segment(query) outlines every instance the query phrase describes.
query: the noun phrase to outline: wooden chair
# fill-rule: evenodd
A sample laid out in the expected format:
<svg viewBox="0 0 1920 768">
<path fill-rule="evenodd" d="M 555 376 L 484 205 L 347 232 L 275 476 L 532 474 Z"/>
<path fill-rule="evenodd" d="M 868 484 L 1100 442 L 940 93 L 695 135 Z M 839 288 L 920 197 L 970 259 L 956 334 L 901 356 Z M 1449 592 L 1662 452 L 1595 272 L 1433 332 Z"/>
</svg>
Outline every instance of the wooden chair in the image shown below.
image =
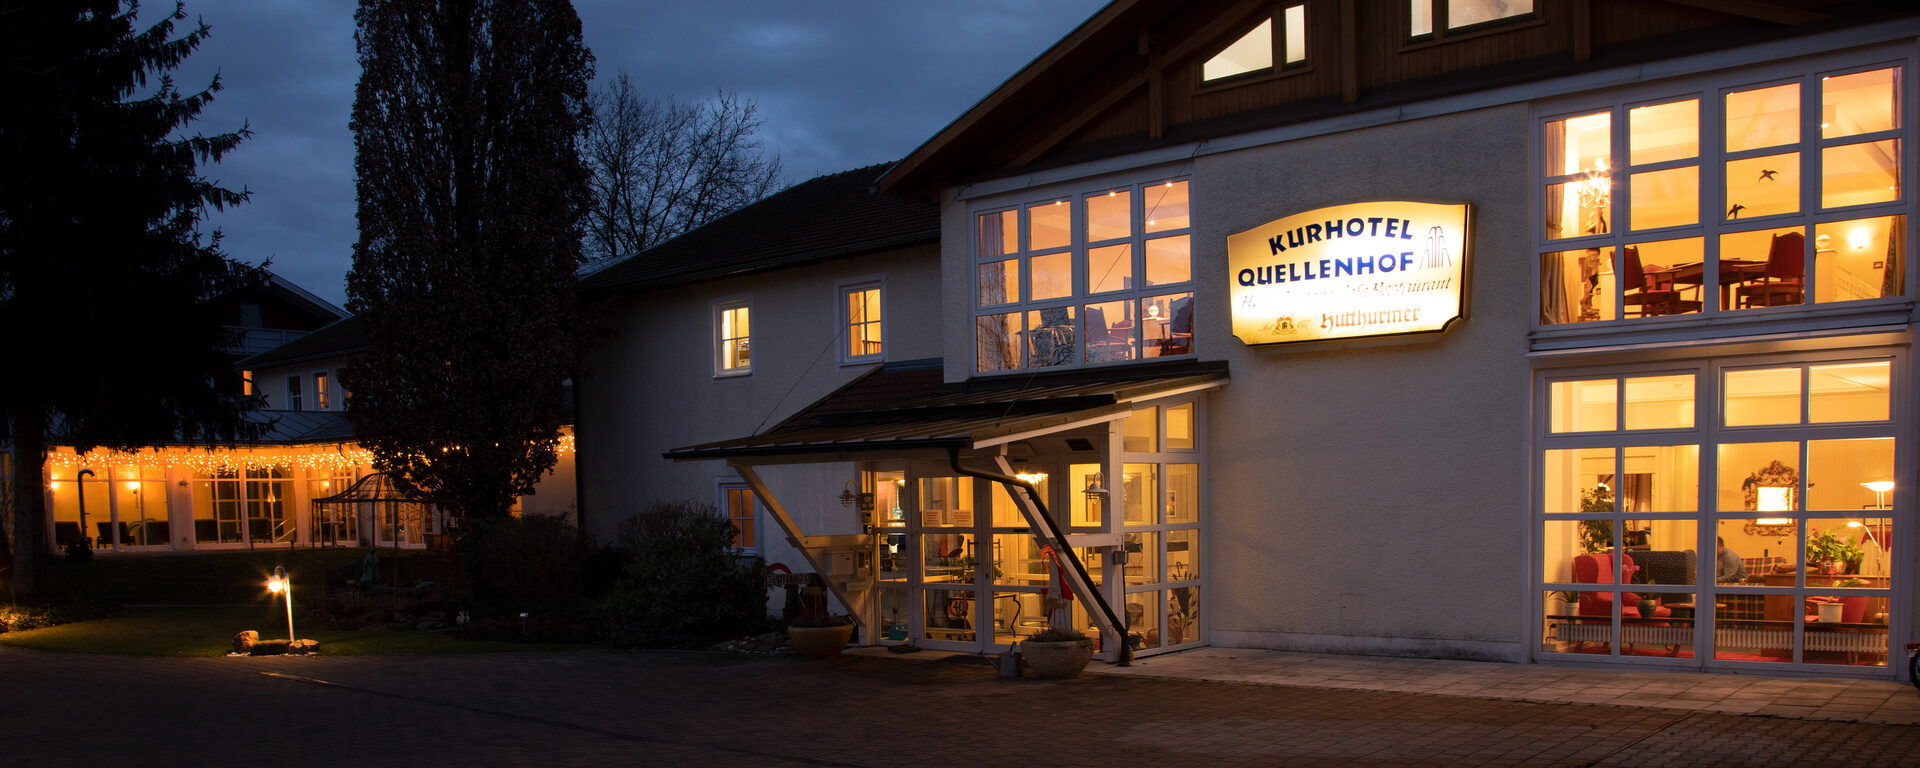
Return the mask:
<svg viewBox="0 0 1920 768">
<path fill-rule="evenodd" d="M 1802 304 L 1804 299 L 1805 237 L 1800 231 L 1774 235 L 1771 242 L 1765 271 L 1758 278 L 1738 287 L 1736 291 L 1736 307 L 1743 308 Z"/>
<path fill-rule="evenodd" d="M 1651 276 L 1643 269 L 1637 248 L 1629 246 L 1625 250 L 1622 269 L 1623 305 L 1627 307 L 1640 306 L 1639 317 L 1699 312 L 1702 308 L 1701 301 L 1685 299 L 1667 276 L 1658 272 Z"/>
</svg>

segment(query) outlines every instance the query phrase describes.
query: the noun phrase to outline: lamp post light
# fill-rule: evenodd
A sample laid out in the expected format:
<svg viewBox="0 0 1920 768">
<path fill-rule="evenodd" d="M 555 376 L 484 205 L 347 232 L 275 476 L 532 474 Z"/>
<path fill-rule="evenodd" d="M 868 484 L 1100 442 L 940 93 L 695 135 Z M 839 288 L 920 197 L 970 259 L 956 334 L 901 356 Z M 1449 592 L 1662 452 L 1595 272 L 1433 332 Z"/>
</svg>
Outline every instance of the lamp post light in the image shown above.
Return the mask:
<svg viewBox="0 0 1920 768">
<path fill-rule="evenodd" d="M 289 649 L 296 642 L 291 605 L 291 586 L 290 581 L 283 566 L 277 565 L 267 583 L 269 591 L 284 597 L 289 639 Z"/>
</svg>

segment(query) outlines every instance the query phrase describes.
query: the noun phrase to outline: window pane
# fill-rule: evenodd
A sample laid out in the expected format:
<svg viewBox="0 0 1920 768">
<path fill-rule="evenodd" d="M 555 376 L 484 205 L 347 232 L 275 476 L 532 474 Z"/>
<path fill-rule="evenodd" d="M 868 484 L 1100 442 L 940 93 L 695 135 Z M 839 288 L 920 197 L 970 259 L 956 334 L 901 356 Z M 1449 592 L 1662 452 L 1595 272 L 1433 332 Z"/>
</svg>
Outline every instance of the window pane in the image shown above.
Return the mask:
<svg viewBox="0 0 1920 768">
<path fill-rule="evenodd" d="M 1284 10 L 1285 47 L 1284 52 L 1284 61 L 1287 65 L 1304 62 L 1306 58 L 1306 36 L 1305 5 L 1293 5 Z"/>
<path fill-rule="evenodd" d="M 1134 359 L 1135 343 L 1135 331 L 1130 313 L 1131 302 L 1117 301 L 1099 304 L 1087 305 L 1085 311 L 1087 333 L 1086 356 L 1087 362 L 1110 362 Z"/>
<path fill-rule="evenodd" d="M 1166 521 L 1171 524 L 1196 522 L 1198 518 L 1198 494 L 1199 480 L 1198 465 L 1189 463 L 1171 463 L 1166 465 L 1167 504 Z"/>
<path fill-rule="evenodd" d="M 1904 293 L 1904 216 L 1890 216 L 1852 221 L 1823 223 L 1815 225 L 1815 302 L 1844 301 L 1899 296 Z"/>
<path fill-rule="evenodd" d="M 1629 224 L 1631 229 L 1650 229 L 1699 223 L 1699 171 L 1695 165 L 1665 170 L 1632 174 L 1630 178 L 1630 195 Z"/>
<path fill-rule="evenodd" d="M 1697 99 L 1664 104 L 1639 107 L 1629 110 L 1629 163 L 1639 165 L 1696 157 L 1699 153 L 1699 124 Z"/>
<path fill-rule="evenodd" d="M 1791 84 L 1731 93 L 1726 95 L 1726 152 L 1736 152 L 1799 142 L 1799 84 Z"/>
<path fill-rule="evenodd" d="M 1643 377 L 1630 377 L 1625 380 L 1625 428 L 1629 430 L 1690 428 L 1694 426 L 1694 376 L 1690 374 L 1667 376 Z"/>
<path fill-rule="evenodd" d="M 1798 506 L 1799 442 L 1768 442 L 1763 443 L 1723 444 L 1718 447 L 1717 505 L 1720 512 L 1754 512 L 1756 517 L 1789 516 Z"/>
<path fill-rule="evenodd" d="M 1608 259 L 1603 258 L 1599 249 L 1582 249 L 1542 254 L 1540 323 L 1544 325 L 1618 319 L 1618 312 L 1615 299 L 1615 274 Z"/>
<path fill-rule="evenodd" d="M 1030 264 L 1032 282 L 1030 300 L 1036 300 L 1066 297 L 1073 294 L 1072 253 L 1063 251 L 1058 253 L 1031 257 Z"/>
<path fill-rule="evenodd" d="M 1699 313 L 1703 305 L 1700 298 L 1703 282 L 1704 242 L 1700 237 L 1674 240 L 1642 242 L 1626 246 L 1622 251 L 1621 266 L 1625 313 L 1629 316 L 1645 316 Z"/>
<path fill-rule="evenodd" d="M 880 292 L 877 288 L 847 292 L 848 344 L 847 355 L 851 357 L 879 354 L 882 350 L 880 306 Z"/>
<path fill-rule="evenodd" d="M 1169 181 L 1143 189 L 1144 215 L 1146 220 L 1145 231 L 1150 233 L 1190 227 L 1188 181 Z"/>
<path fill-rule="evenodd" d="M 1020 259 L 1009 259 L 1001 261 L 985 263 L 979 266 L 979 289 L 978 300 L 979 306 L 990 306 L 1018 302 L 1020 298 Z"/>
<path fill-rule="evenodd" d="M 1014 497 L 1007 487 L 996 483 L 991 494 L 992 505 L 992 525 L 996 527 L 1007 527 L 1028 528 L 1027 522 Z M 1016 474 L 1035 483 L 1039 490 L 1041 500 L 1051 504 L 1050 475 L 1038 468 L 1020 464 L 1016 468 Z"/>
<path fill-rule="evenodd" d="M 1729 426 L 1795 424 L 1800 422 L 1801 377 L 1799 368 L 1732 370 L 1726 372 L 1724 390 L 1724 425 Z"/>
<path fill-rule="evenodd" d="M 1147 240 L 1145 245 L 1146 263 L 1146 285 L 1150 287 L 1191 281 L 1191 261 L 1190 242 L 1188 234 Z"/>
<path fill-rule="evenodd" d="M 1013 534 L 999 534 L 991 536 L 993 550 L 989 558 L 992 564 L 991 579 L 995 584 L 1029 586 L 1048 586 L 1050 561 L 1041 553 L 1039 544 L 1030 533 Z M 1007 620 L 1014 609 L 1011 599 L 1004 597 L 996 600 L 996 609 L 1001 614 L 996 622 L 1003 631 L 1013 624 Z"/>
<path fill-rule="evenodd" d="M 922 636 L 927 639 L 967 642 L 974 641 L 976 636 L 974 630 L 973 591 L 961 589 L 929 589 L 925 591 L 924 617 L 926 625 Z M 943 576 L 934 581 L 953 581 L 954 579 Z"/>
<path fill-rule="evenodd" d="M 1433 33 L 1432 16 L 1432 9 L 1434 0 L 1408 0 L 1410 17 L 1410 36 L 1416 37 Z"/>
<path fill-rule="evenodd" d="M 1592 514 L 1613 512 L 1615 507 L 1611 487 L 1612 478 L 1616 473 L 1614 448 L 1594 448 L 1590 449 L 1556 449 L 1543 452 L 1543 486 L 1545 495 L 1543 508 L 1547 514 L 1565 514 L 1585 512 Z"/>
<path fill-rule="evenodd" d="M 1153 297 L 1141 300 L 1140 312 L 1143 319 L 1143 329 L 1144 357 L 1152 357 L 1185 354 L 1192 352 L 1193 329 L 1191 292 Z"/>
<path fill-rule="evenodd" d="M 1071 236 L 1070 225 L 1070 207 L 1065 200 L 1056 200 L 1051 202 L 1027 207 L 1030 228 L 1028 250 L 1037 251 L 1069 246 Z"/>
<path fill-rule="evenodd" d="M 1166 643 L 1170 645 L 1199 641 L 1200 609 L 1199 586 L 1188 586 L 1169 590 L 1170 597 L 1168 603 L 1168 625 Z M 1173 557 L 1171 549 L 1173 542 L 1169 540 L 1169 558 Z M 1171 573 L 1174 566 L 1170 561 L 1169 568 Z"/>
<path fill-rule="evenodd" d="M 1160 607 L 1165 601 L 1165 590 L 1151 590 L 1126 595 L 1127 602 L 1125 607 L 1128 637 L 1128 641 L 1141 650 L 1160 648 L 1164 643 L 1159 629 L 1160 619 Z M 1141 583 L 1155 583 L 1142 578 Z M 1128 583 L 1134 583 L 1131 575 Z"/>
<path fill-rule="evenodd" d="M 1003 211 L 979 216 L 979 227 L 978 258 L 990 258 L 1015 253 L 1018 249 L 1018 240 L 1017 211 Z"/>
<path fill-rule="evenodd" d="M 1273 67 L 1273 39 L 1272 20 L 1268 18 L 1223 50 L 1203 63 L 1202 80 L 1213 80 Z"/>
<path fill-rule="evenodd" d="M 1193 418 L 1193 403 L 1166 406 L 1166 450 L 1192 450 L 1195 446 L 1195 438 Z"/>
<path fill-rule="evenodd" d="M 1158 451 L 1158 407 L 1150 407 L 1135 410 L 1122 420 L 1123 451 L 1130 452 L 1150 453 Z M 1136 465 L 1128 465 L 1130 473 Z"/>
<path fill-rule="evenodd" d="M 1660 512 L 1692 512 L 1698 509 L 1699 475 L 1699 447 L 1695 445 L 1627 447 L 1623 451 L 1623 470 L 1617 482 L 1607 483 L 1620 500 L 1621 511 L 1629 513 Z"/>
<path fill-rule="evenodd" d="M 1087 239 L 1089 243 L 1132 235 L 1131 219 L 1130 190 L 1114 190 L 1103 194 L 1090 196 L 1086 199 L 1087 209 Z"/>
<path fill-rule="evenodd" d="M 1104 489 L 1105 481 L 1097 477 L 1100 468 L 1099 464 L 1074 464 L 1069 466 L 1069 476 L 1072 482 L 1069 488 L 1070 527 L 1100 526 L 1104 519 L 1103 513 L 1106 500 L 1111 497 L 1110 488 L 1108 494 L 1087 494 L 1082 491 L 1098 481 Z"/>
<path fill-rule="evenodd" d="M 1730 220 L 1799 211 L 1800 157 L 1798 152 L 1730 161 L 1725 164 L 1727 206 L 1723 218 Z"/>
<path fill-rule="evenodd" d="M 1533 13 L 1534 0 L 1448 0 L 1448 29 L 1455 29 L 1481 23 Z"/>
<path fill-rule="evenodd" d="M 1549 395 L 1550 409 L 1550 432 L 1568 432 L 1610 431 L 1617 428 L 1617 384 L 1613 378 L 1596 380 L 1558 381 L 1551 383 Z"/>
<path fill-rule="evenodd" d="M 1824 148 L 1822 155 L 1822 206 L 1829 208 L 1899 200 L 1899 143 L 1896 139 Z"/>
<path fill-rule="evenodd" d="M 1021 367 L 1015 342 L 1022 337 L 1021 313 L 1000 314 L 976 317 L 976 337 L 977 371 L 985 372 L 1017 369 Z"/>
<path fill-rule="evenodd" d="M 1611 113 L 1602 112 L 1593 114 L 1547 122 L 1546 127 L 1546 146 L 1545 171 L 1547 176 L 1564 176 L 1594 170 L 1604 170 L 1610 167 L 1611 129 Z"/>
<path fill-rule="evenodd" d="M 1548 185 L 1546 189 L 1546 229 L 1549 240 L 1610 233 L 1611 179 L 1605 172 L 1596 172 L 1591 178 L 1585 180 Z"/>
<path fill-rule="evenodd" d="M 1816 423 L 1871 421 L 1884 421 L 1890 419 L 1890 362 L 1881 361 L 1809 367 L 1809 422 Z"/>
<path fill-rule="evenodd" d="M 1131 243 L 1124 243 L 1091 249 L 1088 252 L 1089 274 L 1089 292 L 1097 294 L 1133 288 Z"/>
<path fill-rule="evenodd" d="M 1718 264 L 1723 302 L 1721 308 L 1726 309 L 1798 304 L 1803 299 L 1805 246 L 1804 236 L 1798 227 L 1730 233 L 1722 236 Z"/>
<path fill-rule="evenodd" d="M 1699 583 L 1697 556 L 1697 523 L 1693 520 L 1626 520 L 1620 539 L 1635 567 L 1628 581 L 1636 583 L 1684 586 Z"/>
<path fill-rule="evenodd" d="M 1123 522 L 1128 525 L 1152 525 L 1160 522 L 1158 484 L 1158 465 L 1151 463 L 1129 463 L 1124 465 L 1122 489 L 1124 499 Z"/>
<path fill-rule="evenodd" d="M 1056 307 L 1027 312 L 1027 366 L 1032 367 L 1047 367 L 1074 364 L 1076 353 L 1073 307 Z"/>
<path fill-rule="evenodd" d="M 950 527 L 971 528 L 974 524 L 972 496 L 973 483 L 970 478 L 939 477 L 921 479 L 919 488 L 921 523 L 922 527 Z M 930 556 L 953 552 L 962 553 L 971 540 L 967 537 L 955 535 L 938 541 L 927 549 Z M 948 558 L 957 554 L 943 554 Z"/>
<path fill-rule="evenodd" d="M 1879 70 L 1824 78 L 1822 82 L 1822 137 L 1831 138 L 1889 130 L 1898 127 L 1897 95 L 1899 87 L 1899 68 Z"/>
<path fill-rule="evenodd" d="M 1865 485 L 1870 482 L 1888 480 L 1894 476 L 1894 437 L 1808 441 L 1808 499 L 1807 508 L 1811 510 L 1854 512 L 1859 510 L 1876 508 L 1878 502 L 1875 492 Z"/>
<path fill-rule="evenodd" d="M 1127 559 L 1125 568 L 1126 582 L 1127 586 L 1137 586 L 1160 583 L 1159 552 L 1160 533 L 1151 531 L 1126 532 L 1123 536 L 1123 546 Z M 1138 596 L 1129 594 L 1130 599 Z"/>
</svg>

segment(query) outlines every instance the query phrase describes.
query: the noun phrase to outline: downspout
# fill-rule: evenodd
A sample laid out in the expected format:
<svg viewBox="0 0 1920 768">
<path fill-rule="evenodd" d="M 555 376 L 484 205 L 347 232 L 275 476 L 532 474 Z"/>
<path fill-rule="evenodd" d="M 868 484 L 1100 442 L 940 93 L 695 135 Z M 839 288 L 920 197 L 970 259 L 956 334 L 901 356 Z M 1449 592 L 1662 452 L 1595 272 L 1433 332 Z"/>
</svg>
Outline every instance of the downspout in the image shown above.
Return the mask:
<svg viewBox="0 0 1920 768">
<path fill-rule="evenodd" d="M 946 446 L 952 470 L 961 475 L 998 482 L 1012 491 L 1017 488 L 1025 491 L 1028 499 L 1032 501 L 1049 538 L 1062 547 L 1066 547 L 1067 537 L 1052 518 L 1036 485 L 1018 478 L 985 471 L 965 468 L 959 462 L 959 446 L 951 444 Z M 1119 639 L 1119 657 L 1116 666 L 1130 666 L 1133 654 L 1131 646 L 1127 641 L 1127 628 L 1117 616 L 1101 591 L 1092 588 L 1093 581 L 1078 558 L 1071 556 L 1070 548 L 1062 561 L 1070 563 L 1082 583 L 1088 586 L 1089 595 Z"/>
</svg>

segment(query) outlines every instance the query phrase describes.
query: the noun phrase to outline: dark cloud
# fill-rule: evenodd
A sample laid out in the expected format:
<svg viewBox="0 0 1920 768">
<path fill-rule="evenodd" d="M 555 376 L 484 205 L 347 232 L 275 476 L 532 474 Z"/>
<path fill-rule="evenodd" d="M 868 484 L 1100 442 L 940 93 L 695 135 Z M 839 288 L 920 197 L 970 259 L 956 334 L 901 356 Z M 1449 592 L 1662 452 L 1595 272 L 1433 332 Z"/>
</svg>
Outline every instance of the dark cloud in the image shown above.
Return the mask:
<svg viewBox="0 0 1920 768">
<path fill-rule="evenodd" d="M 786 0 L 729 0 L 701 2 L 632 2 L 628 0 L 575 0 L 602 82 L 624 71 L 645 95 L 693 100 L 728 91 L 755 102 L 766 123 L 761 135 L 767 150 L 781 156 L 790 181 L 900 158 L 940 129 L 1095 12 L 1103 0 L 1003 0 L 938 4 L 881 0 L 797 3 Z M 255 263 L 271 257 L 274 270 L 332 302 L 344 303 L 344 277 L 355 237 L 352 140 L 347 125 L 358 68 L 353 48 L 353 3 L 340 0 L 188 0 L 187 12 L 211 24 L 214 33 L 176 77 L 184 89 L 206 84 L 217 70 L 224 88 L 195 127 L 206 134 L 249 126 L 255 136 L 207 175 L 253 193 L 251 203 L 210 217 L 224 233 L 228 253 Z M 153 19 L 166 4 L 149 2 L 142 15 Z"/>
</svg>

